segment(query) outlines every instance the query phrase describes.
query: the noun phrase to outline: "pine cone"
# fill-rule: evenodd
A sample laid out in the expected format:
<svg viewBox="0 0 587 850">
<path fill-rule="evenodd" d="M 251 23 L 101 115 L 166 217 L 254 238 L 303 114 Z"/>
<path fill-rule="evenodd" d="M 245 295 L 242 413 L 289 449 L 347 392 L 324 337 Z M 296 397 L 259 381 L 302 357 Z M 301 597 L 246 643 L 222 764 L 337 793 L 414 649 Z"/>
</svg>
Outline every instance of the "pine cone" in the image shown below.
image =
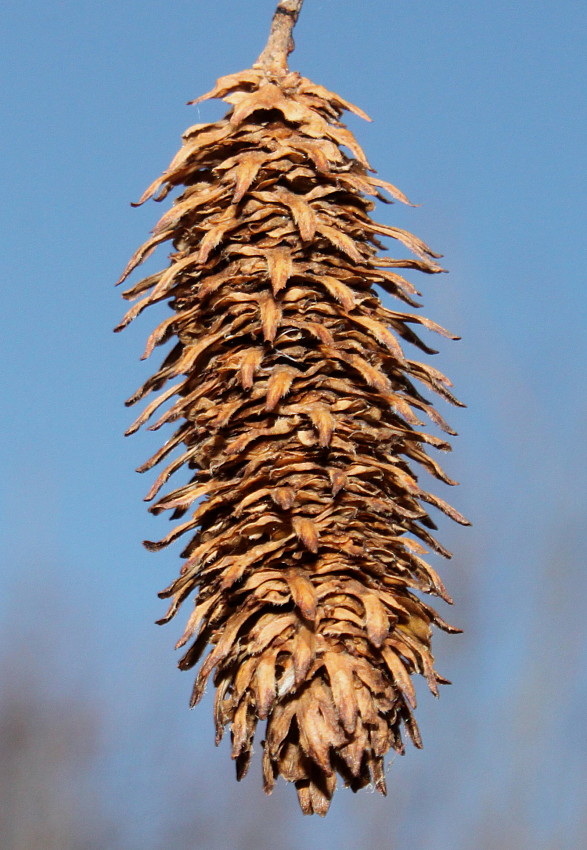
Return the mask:
<svg viewBox="0 0 587 850">
<path fill-rule="evenodd" d="M 374 222 L 368 214 L 385 195 L 409 203 L 399 189 L 375 176 L 359 144 L 339 120 L 345 109 L 366 117 L 361 110 L 299 74 L 261 66 L 221 78 L 213 90 L 197 100 L 220 97 L 233 107 L 222 121 L 189 127 L 178 155 L 139 200 L 161 200 L 178 186 L 184 189 L 124 271 L 123 281 L 161 242 L 173 242 L 170 267 L 135 284 L 123 297 L 138 300 L 116 330 L 123 328 L 149 305 L 167 299 L 174 312 L 150 336 L 144 356 L 172 338 L 176 341 L 162 365 L 127 404 L 163 389 L 128 430 L 133 433 L 167 401 L 175 400 L 151 427 L 179 421 L 177 431 L 139 471 L 150 469 L 181 446 L 181 453 L 164 468 L 146 498 L 152 500 L 175 471 L 188 467 L 192 480 L 158 499 L 149 510 L 185 520 L 149 549 L 157 550 L 188 534 L 180 576 L 159 595 L 172 601 L 162 623 L 169 621 L 188 596 L 196 591 L 195 606 L 177 648 L 191 643 L 178 665 L 183 671 L 195 666 L 210 643 L 212 647 L 197 674 L 191 705 L 196 705 L 213 673 L 217 742 L 229 724 L 238 779 L 247 773 L 257 721 L 267 721 L 262 757 L 265 790 L 270 793 L 279 775 L 295 784 L 303 813 L 326 814 L 339 776 L 354 791 L 371 783 L 385 794 L 384 755 L 390 748 L 402 754 L 402 724 L 417 747 L 422 743 L 412 711 L 416 703 L 411 674 L 422 673 L 434 695 L 444 680 L 433 668 L 431 625 L 455 632 L 416 594 L 421 591 L 451 601 L 437 573 L 423 560 L 424 544 L 449 557 L 430 532 L 435 526 L 422 503 L 431 504 L 462 524 L 467 521 L 445 502 L 420 488 L 410 462 L 453 485 L 424 447 L 449 450 L 448 442 L 421 431 L 420 411 L 450 434 L 454 433 L 419 391 L 421 384 L 455 404 L 448 379 L 432 367 L 406 357 L 397 338 L 433 354 L 411 328 L 416 325 L 450 336 L 443 328 L 419 315 L 384 308 L 375 287 L 416 308 L 416 288 L 399 273 L 403 268 L 438 274 L 438 255 L 407 231 Z M 409 249 L 414 257 L 398 259 L 376 255 L 383 234 Z"/>
</svg>

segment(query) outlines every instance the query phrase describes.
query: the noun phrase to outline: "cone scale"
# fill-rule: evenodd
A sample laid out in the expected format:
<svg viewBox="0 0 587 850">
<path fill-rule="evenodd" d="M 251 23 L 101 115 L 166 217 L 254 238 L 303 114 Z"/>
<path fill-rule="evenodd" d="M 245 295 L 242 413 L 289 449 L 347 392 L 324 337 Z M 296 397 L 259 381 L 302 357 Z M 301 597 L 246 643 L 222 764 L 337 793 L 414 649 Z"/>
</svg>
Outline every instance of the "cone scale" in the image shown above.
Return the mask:
<svg viewBox="0 0 587 850">
<path fill-rule="evenodd" d="M 447 441 L 427 433 L 422 416 L 454 434 L 426 397 L 429 390 L 456 404 L 448 378 L 410 352 L 434 353 L 416 333 L 421 328 L 451 337 L 443 328 L 413 312 L 419 292 L 403 275 L 412 269 L 430 275 L 442 272 L 438 255 L 407 231 L 373 221 L 374 200 L 410 202 L 396 187 L 376 177 L 357 141 L 340 120 L 345 109 L 367 118 L 359 108 L 286 68 L 300 0 L 284 0 L 278 8 L 267 48 L 251 69 L 219 79 L 213 90 L 199 99 L 222 98 L 231 108 L 221 121 L 189 127 L 176 157 L 139 200 L 162 200 L 175 189 L 180 193 L 125 269 L 121 282 L 161 243 L 172 244 L 169 267 L 128 288 L 123 297 L 135 302 L 117 329 L 121 329 L 151 304 L 167 300 L 173 313 L 150 335 L 144 357 L 167 341 L 174 341 L 160 368 L 127 403 L 149 402 L 127 434 L 151 420 L 153 429 L 174 422 L 174 432 L 140 471 L 163 469 L 147 495 L 154 515 L 166 510 L 177 523 L 163 540 L 145 545 L 154 551 L 183 538 L 181 574 L 159 595 L 170 602 L 161 624 L 170 620 L 189 596 L 192 609 L 177 647 L 183 647 L 180 670 L 197 669 L 191 704 L 195 705 L 212 679 L 217 743 L 229 727 L 238 779 L 248 771 L 257 724 L 261 721 L 264 788 L 269 794 L 279 776 L 294 783 L 303 813 L 327 813 L 338 779 L 355 791 L 370 784 L 385 794 L 384 757 L 390 749 L 403 754 L 403 731 L 420 748 L 412 674 L 422 674 L 435 695 L 444 679 L 433 669 L 431 626 L 454 632 L 421 596 L 430 594 L 451 602 L 439 576 L 423 558 L 428 550 L 450 557 L 434 536 L 429 504 L 464 525 L 465 517 L 417 484 L 417 466 L 453 485 L 431 454 L 451 448 Z M 187 468 L 190 482 L 162 494 L 171 475 Z M 401 256 L 381 255 L 380 236 L 392 238 Z M 381 305 L 380 290 L 393 297 L 393 310 Z"/>
</svg>

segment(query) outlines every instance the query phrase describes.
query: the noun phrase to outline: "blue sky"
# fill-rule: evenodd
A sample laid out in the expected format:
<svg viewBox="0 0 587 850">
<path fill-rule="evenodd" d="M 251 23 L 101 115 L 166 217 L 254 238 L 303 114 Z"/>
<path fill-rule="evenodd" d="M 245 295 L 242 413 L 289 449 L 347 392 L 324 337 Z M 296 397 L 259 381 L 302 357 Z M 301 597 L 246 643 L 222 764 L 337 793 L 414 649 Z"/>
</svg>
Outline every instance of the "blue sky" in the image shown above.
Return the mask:
<svg viewBox="0 0 587 850">
<path fill-rule="evenodd" d="M 217 103 L 186 108 L 185 102 L 210 88 L 218 76 L 251 66 L 265 42 L 275 0 L 195 2 L 18 2 L 4 12 L 0 63 L 3 73 L 2 156 L 5 167 L 0 217 L 3 240 L 2 334 L 4 399 L 0 538 L 4 592 L 0 604 L 5 662 L 51 705 L 84 698 L 100 714 L 101 746 L 85 780 L 119 829 L 111 847 L 166 847 L 169 812 L 182 800 L 184 820 L 193 818 L 193 848 L 246 847 L 247 828 L 261 849 L 290 850 L 311 839 L 328 848 L 357 848 L 366 834 L 386 848 L 572 850 L 586 840 L 587 747 L 584 734 L 587 632 L 579 603 L 585 598 L 585 334 L 587 70 L 585 56 L 587 8 L 583 2 L 418 2 L 305 0 L 290 66 L 361 106 L 375 119 L 371 125 L 350 116 L 348 121 L 378 172 L 403 189 L 419 208 L 381 208 L 378 219 L 409 228 L 443 254 L 450 274 L 424 281 L 424 313 L 462 335 L 462 342 L 443 344 L 434 364 L 451 376 L 467 410 L 448 413 L 460 434 L 446 468 L 461 484 L 451 501 L 474 521 L 473 530 L 442 528 L 455 560 L 439 567 L 457 603 L 449 618 L 466 628 L 463 637 L 437 639 L 438 666 L 455 683 L 437 703 L 423 693 L 419 710 L 426 748 L 394 762 L 389 799 L 341 793 L 325 823 L 300 818 L 290 788 L 265 801 L 257 773 L 235 789 L 227 751 L 214 751 L 208 704 L 187 712 L 190 678 L 174 669 L 175 624 L 161 630 L 151 624 L 162 612 L 156 593 L 177 571 L 176 552 L 149 555 L 139 542 L 156 536 L 164 520 L 149 517 L 142 500 L 150 482 L 132 471 L 156 449 L 158 436 L 146 433 L 122 440 L 132 416 L 122 403 L 152 368 L 138 361 L 156 311 L 116 337 L 111 332 L 125 308 L 112 284 L 162 210 L 128 206 L 167 165 L 186 126 L 223 114 Z M 241 829 L 209 812 L 215 803 L 220 810 L 255 807 L 258 817 Z M 287 835 L 274 831 L 285 817 Z"/>
</svg>

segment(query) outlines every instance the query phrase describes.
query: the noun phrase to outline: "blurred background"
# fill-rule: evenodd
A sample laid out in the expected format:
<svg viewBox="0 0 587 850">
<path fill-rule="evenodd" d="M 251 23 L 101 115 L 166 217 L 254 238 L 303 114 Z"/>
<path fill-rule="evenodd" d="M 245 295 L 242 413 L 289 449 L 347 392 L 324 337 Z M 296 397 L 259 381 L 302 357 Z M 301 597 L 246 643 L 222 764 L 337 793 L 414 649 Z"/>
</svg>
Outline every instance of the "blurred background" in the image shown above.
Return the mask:
<svg viewBox="0 0 587 850">
<path fill-rule="evenodd" d="M 21 1 L 4 9 L 1 44 L 3 200 L 2 374 L 5 410 L 2 422 L 0 657 L 0 846 L 5 850 L 292 850 L 308 846 L 344 850 L 373 846 L 387 850 L 571 850 L 587 846 L 587 741 L 585 730 L 587 675 L 585 455 L 586 81 L 585 41 L 587 6 L 577 0 L 493 0 L 433 2 L 305 0 L 290 66 L 363 107 L 375 122 L 347 121 L 380 174 L 403 189 L 419 208 L 381 207 L 378 219 L 408 228 L 444 254 L 450 275 L 424 279 L 424 314 L 462 335 L 462 342 L 441 341 L 434 364 L 451 376 L 467 410 L 442 410 L 459 432 L 446 470 L 462 484 L 457 490 L 435 489 L 474 521 L 470 530 L 442 523 L 441 539 L 456 553 L 451 562 L 435 562 L 456 602 L 441 614 L 465 630 L 462 636 L 436 636 L 437 669 L 454 682 L 436 702 L 423 688 L 417 714 L 426 747 L 389 762 L 390 796 L 339 790 L 326 821 L 300 815 L 293 789 L 280 784 L 270 799 L 262 795 L 259 758 L 242 784 L 235 782 L 228 746 L 214 747 L 210 694 L 193 713 L 187 707 L 193 677 L 176 669 L 173 648 L 186 614 L 161 630 L 152 624 L 167 607 L 155 597 L 178 569 L 177 551 L 149 555 L 139 543 L 166 530 L 165 519 L 150 517 L 142 500 L 151 481 L 132 472 L 159 446 L 160 435 L 145 432 L 123 441 L 122 434 L 135 416 L 122 403 L 154 368 L 137 360 L 158 313 L 152 309 L 119 337 L 110 332 L 126 308 L 111 284 L 162 212 L 160 207 L 129 208 L 174 155 L 185 127 L 223 115 L 223 104 L 183 105 L 211 87 L 218 76 L 250 67 L 265 43 L 276 0 Z M 147 270 L 164 265 L 164 251 Z"/>
</svg>

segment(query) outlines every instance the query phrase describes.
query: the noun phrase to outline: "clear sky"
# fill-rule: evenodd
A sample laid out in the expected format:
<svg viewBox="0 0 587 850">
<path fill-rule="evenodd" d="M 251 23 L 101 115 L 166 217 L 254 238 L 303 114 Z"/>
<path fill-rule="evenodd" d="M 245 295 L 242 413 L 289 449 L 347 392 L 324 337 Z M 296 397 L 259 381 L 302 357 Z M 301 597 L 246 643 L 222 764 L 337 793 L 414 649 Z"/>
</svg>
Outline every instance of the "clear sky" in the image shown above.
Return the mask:
<svg viewBox="0 0 587 850">
<path fill-rule="evenodd" d="M 587 7 L 583 0 L 451 0 L 444 2 L 305 0 L 290 66 L 361 106 L 375 121 L 348 120 L 377 170 L 421 207 L 379 209 L 378 219 L 407 227 L 444 254 L 450 275 L 424 280 L 424 314 L 462 335 L 461 343 L 443 343 L 434 364 L 451 376 L 468 410 L 447 412 L 459 433 L 446 469 L 463 484 L 446 496 L 475 523 L 471 530 L 441 526 L 454 560 L 438 566 L 457 603 L 446 616 L 466 629 L 463 636 L 436 639 L 438 668 L 454 682 L 437 703 L 422 690 L 418 711 L 426 749 L 395 760 L 390 772 L 390 797 L 340 792 L 326 821 L 303 819 L 289 787 L 264 799 L 258 766 L 241 786 L 235 786 L 227 748 L 215 751 L 209 702 L 188 713 L 191 676 L 177 672 L 172 648 L 182 623 L 156 628 L 163 605 L 155 595 L 177 572 L 177 553 L 147 554 L 139 541 L 156 538 L 165 521 L 148 515 L 142 500 L 150 482 L 132 471 L 158 447 L 158 435 L 121 436 L 133 417 L 123 404 L 152 366 L 137 362 L 156 311 L 119 336 L 111 334 L 125 307 L 112 283 L 162 211 L 152 204 L 134 211 L 129 205 L 167 165 L 186 126 L 223 114 L 218 104 L 185 107 L 185 102 L 209 89 L 218 76 L 251 66 L 265 42 L 275 0 L 128 0 L 112 2 L 18 0 L 3 11 L 0 58 L 3 80 L 0 119 L 4 177 L 0 214 L 2 238 L 2 486 L 0 491 L 2 572 L 0 667 L 9 692 L 27 695 L 24 711 L 51 736 L 70 715 L 87 720 L 92 748 L 59 793 L 73 812 L 73 838 L 56 840 L 60 850 L 90 847 L 83 837 L 87 824 L 109 825 L 99 849 L 297 850 L 308 841 L 328 850 L 354 850 L 370 843 L 387 850 L 570 850 L 587 845 L 587 745 L 584 724 L 587 685 L 585 453 L 586 267 Z M 31 756 L 43 788 L 54 782 L 52 772 Z"/>
</svg>

